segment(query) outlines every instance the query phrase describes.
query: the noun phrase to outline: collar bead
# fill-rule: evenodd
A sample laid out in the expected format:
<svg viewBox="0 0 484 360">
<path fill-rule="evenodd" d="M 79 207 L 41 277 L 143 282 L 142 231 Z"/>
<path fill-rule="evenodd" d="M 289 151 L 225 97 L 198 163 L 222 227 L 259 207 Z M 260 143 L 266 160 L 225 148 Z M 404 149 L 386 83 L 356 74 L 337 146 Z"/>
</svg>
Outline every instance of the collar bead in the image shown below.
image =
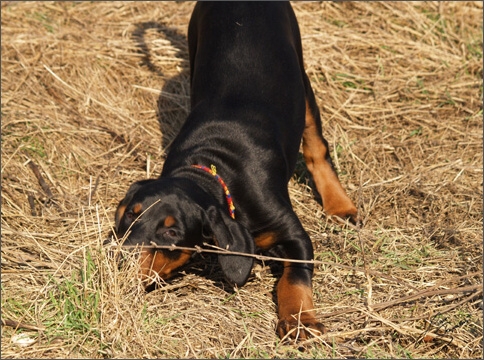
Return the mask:
<svg viewBox="0 0 484 360">
<path fill-rule="evenodd" d="M 217 174 L 216 169 L 216 167 L 212 164 L 210 168 L 207 167 L 202 165 L 192 165 L 192 167 L 200 169 L 212 175 L 221 185 L 224 191 L 229 210 L 229 213 L 232 218 L 235 219 L 235 208 L 232 197 L 229 190 L 227 186 L 221 177 Z"/>
</svg>

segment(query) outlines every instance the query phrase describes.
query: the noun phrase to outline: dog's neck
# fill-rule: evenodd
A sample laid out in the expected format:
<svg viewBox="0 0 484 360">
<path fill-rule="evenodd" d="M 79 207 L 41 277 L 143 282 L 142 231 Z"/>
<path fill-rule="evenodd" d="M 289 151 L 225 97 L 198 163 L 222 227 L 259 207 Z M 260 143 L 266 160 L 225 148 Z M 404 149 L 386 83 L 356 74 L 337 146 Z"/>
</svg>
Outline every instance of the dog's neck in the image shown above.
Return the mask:
<svg viewBox="0 0 484 360">
<path fill-rule="evenodd" d="M 233 201 L 232 196 L 226 184 L 222 178 L 218 175 L 216 171 L 216 167 L 212 164 L 210 168 L 207 167 L 203 165 L 194 164 L 192 167 L 202 170 L 212 175 L 219 183 L 221 185 L 224 192 L 228 207 L 229 214 L 234 220 L 235 218 L 235 206 Z"/>
<path fill-rule="evenodd" d="M 192 185 L 199 187 L 202 191 L 211 196 L 219 203 L 221 204 L 225 203 L 225 207 L 228 215 L 233 219 L 235 219 L 235 207 L 233 198 L 228 186 L 223 179 L 217 172 L 216 166 L 212 165 L 209 167 L 197 163 L 189 166 L 183 166 L 178 168 L 174 171 L 162 173 L 161 177 L 183 178 L 195 183 Z"/>
</svg>

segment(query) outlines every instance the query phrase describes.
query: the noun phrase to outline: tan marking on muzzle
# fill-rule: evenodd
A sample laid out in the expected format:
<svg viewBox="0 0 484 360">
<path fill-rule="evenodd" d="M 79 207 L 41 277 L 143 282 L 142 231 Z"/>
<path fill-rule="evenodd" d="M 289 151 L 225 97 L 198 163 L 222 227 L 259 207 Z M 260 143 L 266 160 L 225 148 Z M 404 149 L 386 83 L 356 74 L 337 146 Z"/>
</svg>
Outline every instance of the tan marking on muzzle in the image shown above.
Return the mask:
<svg viewBox="0 0 484 360">
<path fill-rule="evenodd" d="M 192 252 L 187 250 L 182 250 L 177 258 L 174 259 L 166 256 L 162 251 L 158 251 L 151 249 L 147 250 L 143 250 L 140 255 L 140 273 L 139 275 L 142 281 L 147 283 L 147 285 L 153 281 L 158 276 L 162 279 L 167 279 L 172 276 L 172 272 L 183 265 L 190 259 Z"/>
</svg>

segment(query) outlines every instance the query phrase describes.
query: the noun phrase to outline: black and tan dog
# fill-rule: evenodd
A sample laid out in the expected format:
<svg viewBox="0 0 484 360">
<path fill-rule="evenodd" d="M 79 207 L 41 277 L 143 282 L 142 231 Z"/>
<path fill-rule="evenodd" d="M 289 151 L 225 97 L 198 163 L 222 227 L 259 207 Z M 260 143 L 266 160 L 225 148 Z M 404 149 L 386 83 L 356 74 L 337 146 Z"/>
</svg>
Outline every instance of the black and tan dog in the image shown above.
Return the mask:
<svg viewBox="0 0 484 360">
<path fill-rule="evenodd" d="M 115 219 L 117 236 L 121 238 L 129 231 L 125 245 L 144 245 L 141 255 L 141 276 L 148 278 L 156 276 L 166 279 L 178 268 L 189 260 L 192 254 L 190 250 L 161 250 L 149 245 L 192 247 L 211 240 L 219 247 L 237 252 L 251 253 L 264 250 L 283 258 L 309 261 L 314 258 L 311 241 L 292 208 L 288 192 L 288 182 L 294 170 L 302 137 L 304 158 L 322 200 L 326 214 L 356 219 L 357 210 L 343 189 L 333 168 L 327 141 L 322 137 L 321 120 L 313 92 L 303 66 L 302 48 L 297 20 L 289 2 L 200 2 L 195 6 L 188 29 L 191 78 L 191 112 L 169 150 L 161 176 L 157 179 L 140 181 L 132 185 L 118 207 Z M 301 323 L 307 328 L 322 332 L 324 327 L 316 320 L 312 297 L 312 263 L 285 261 L 282 276 L 277 285 L 278 319 L 277 332 L 282 338 Z M 229 281 L 240 286 L 246 282 L 253 264 L 251 256 L 218 255 L 220 266 Z M 298 332 L 301 339 L 310 334 L 304 327 Z"/>
</svg>

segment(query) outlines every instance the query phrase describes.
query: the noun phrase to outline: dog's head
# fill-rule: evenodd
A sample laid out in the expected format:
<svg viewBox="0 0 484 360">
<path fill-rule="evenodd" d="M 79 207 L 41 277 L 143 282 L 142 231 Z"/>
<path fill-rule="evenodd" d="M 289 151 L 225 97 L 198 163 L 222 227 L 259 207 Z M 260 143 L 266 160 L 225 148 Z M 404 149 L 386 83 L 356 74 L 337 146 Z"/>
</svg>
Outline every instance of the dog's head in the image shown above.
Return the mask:
<svg viewBox="0 0 484 360">
<path fill-rule="evenodd" d="M 123 246 L 140 246 L 141 277 L 146 283 L 156 275 L 164 279 L 170 278 L 174 270 L 185 264 L 191 257 L 193 250 L 176 249 L 179 247 L 192 248 L 212 239 L 217 246 L 235 252 L 254 253 L 254 240 L 246 228 L 230 217 L 226 209 L 219 205 L 204 191 L 192 182 L 181 179 L 161 178 L 154 180 L 145 180 L 134 183 L 129 189 L 124 199 L 119 203 L 115 216 L 115 232 L 117 237 L 124 240 Z M 218 259 L 223 272 L 228 281 L 234 284 L 243 285 L 249 276 L 253 261 L 251 257 L 218 254 Z M 170 246 L 174 249 L 161 249 L 156 246 Z"/>
</svg>

